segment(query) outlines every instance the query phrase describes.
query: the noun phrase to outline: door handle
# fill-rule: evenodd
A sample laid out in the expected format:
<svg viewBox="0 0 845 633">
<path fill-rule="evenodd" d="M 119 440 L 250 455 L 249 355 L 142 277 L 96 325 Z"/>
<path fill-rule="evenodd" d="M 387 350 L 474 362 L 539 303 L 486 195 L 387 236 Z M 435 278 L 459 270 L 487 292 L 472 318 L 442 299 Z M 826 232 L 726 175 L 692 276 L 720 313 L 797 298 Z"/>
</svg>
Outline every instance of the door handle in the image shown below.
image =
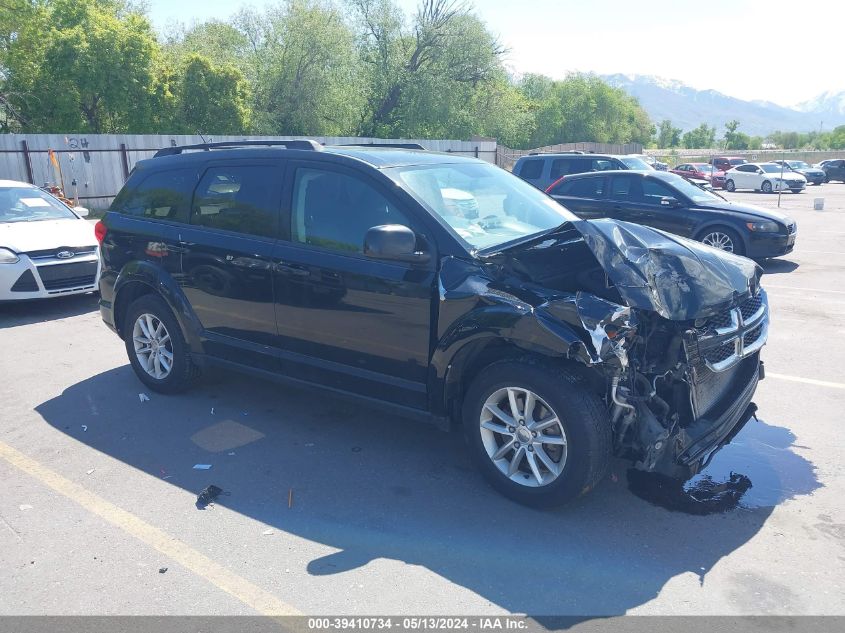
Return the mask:
<svg viewBox="0 0 845 633">
<path fill-rule="evenodd" d="M 277 272 L 302 277 L 309 276 L 310 272 L 305 268 L 299 265 L 292 264 L 288 264 L 284 262 L 278 262 L 274 264 L 274 270 Z"/>
</svg>

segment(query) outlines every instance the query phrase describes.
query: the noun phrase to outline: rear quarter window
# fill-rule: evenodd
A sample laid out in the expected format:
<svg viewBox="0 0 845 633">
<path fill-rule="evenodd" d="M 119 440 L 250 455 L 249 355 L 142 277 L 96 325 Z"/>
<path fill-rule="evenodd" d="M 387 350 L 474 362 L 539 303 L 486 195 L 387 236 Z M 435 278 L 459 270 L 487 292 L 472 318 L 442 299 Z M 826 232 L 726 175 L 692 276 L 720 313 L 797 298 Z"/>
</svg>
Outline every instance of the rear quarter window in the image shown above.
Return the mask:
<svg viewBox="0 0 845 633">
<path fill-rule="evenodd" d="M 582 178 L 575 180 L 565 180 L 558 185 L 550 194 L 554 195 L 569 196 L 579 198 L 601 198 L 604 193 L 604 188 L 605 178 Z"/>
<path fill-rule="evenodd" d="M 535 159 L 531 160 L 527 160 L 523 162 L 517 175 L 524 179 L 537 179 L 541 177 L 543 168 L 544 161 L 541 159 Z"/>
<path fill-rule="evenodd" d="M 154 172 L 139 178 L 136 184 L 128 183 L 115 198 L 110 208 L 111 211 L 136 217 L 181 222 L 188 222 L 191 196 L 197 181 L 197 171 L 192 169 L 175 169 L 166 171 Z"/>
</svg>

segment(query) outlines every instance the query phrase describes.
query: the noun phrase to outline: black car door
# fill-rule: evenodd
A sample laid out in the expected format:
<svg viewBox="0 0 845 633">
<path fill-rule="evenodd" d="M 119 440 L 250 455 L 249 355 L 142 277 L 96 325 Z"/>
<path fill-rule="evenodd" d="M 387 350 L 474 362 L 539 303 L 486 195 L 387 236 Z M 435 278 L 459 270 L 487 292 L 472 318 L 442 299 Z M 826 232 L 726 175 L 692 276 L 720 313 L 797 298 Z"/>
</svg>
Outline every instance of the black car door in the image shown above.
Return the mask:
<svg viewBox="0 0 845 633">
<path fill-rule="evenodd" d="M 278 231 L 283 177 L 283 168 L 279 162 L 267 160 L 228 160 L 224 163 L 209 162 L 201 173 L 192 200 L 189 224 L 174 228 L 173 242 L 168 249 L 178 253 L 181 260 L 180 284 L 203 328 L 204 348 L 208 353 L 224 359 L 274 371 L 278 369 L 277 355 L 274 347 L 278 342 L 273 298 L 272 257 Z"/>
<path fill-rule="evenodd" d="M 363 254 L 364 236 L 370 227 L 397 223 L 413 229 L 418 235 L 417 249 L 430 250 L 422 228 L 406 209 L 402 208 L 388 188 L 367 174 L 348 168 L 304 161 L 291 165 L 288 180 L 290 190 L 288 230 L 289 239 L 280 241 L 274 253 L 276 316 L 284 372 L 307 380 L 421 409 L 426 408 L 426 385 L 430 348 L 432 302 L 435 290 L 435 256 L 423 265 L 372 259 Z"/>
<path fill-rule="evenodd" d="M 622 172 L 611 176 L 608 191 L 609 200 L 607 204 L 608 216 L 620 220 L 641 224 L 649 225 L 653 218 L 649 210 L 644 203 L 642 183 L 643 177 L 638 174 L 626 174 Z"/>
<path fill-rule="evenodd" d="M 830 180 L 841 180 L 845 181 L 845 160 L 837 160 L 829 164 L 825 170 Z"/>
<path fill-rule="evenodd" d="M 697 214 L 684 195 L 667 183 L 655 178 L 647 177 L 642 179 L 642 192 L 643 196 L 642 205 L 643 224 L 682 236 L 692 237 L 696 224 Z M 690 188 L 696 185 L 689 184 Z"/>
<path fill-rule="evenodd" d="M 571 179 L 565 179 L 559 183 L 549 192 L 552 197 L 581 218 L 588 219 L 607 217 L 607 202 L 605 198 L 606 186 L 606 176 L 602 176 L 579 177 Z"/>
</svg>

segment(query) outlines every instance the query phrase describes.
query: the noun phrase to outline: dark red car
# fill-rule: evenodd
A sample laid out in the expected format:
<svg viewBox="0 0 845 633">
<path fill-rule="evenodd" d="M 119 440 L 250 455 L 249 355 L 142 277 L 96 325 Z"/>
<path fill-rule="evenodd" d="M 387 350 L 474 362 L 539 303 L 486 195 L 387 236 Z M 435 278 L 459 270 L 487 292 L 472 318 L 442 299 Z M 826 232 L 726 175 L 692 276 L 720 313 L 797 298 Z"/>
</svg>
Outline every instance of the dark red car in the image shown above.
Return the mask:
<svg viewBox="0 0 845 633">
<path fill-rule="evenodd" d="M 708 163 L 685 163 L 675 167 L 671 172 L 688 178 L 694 178 L 707 180 L 713 188 L 724 188 L 726 180 L 725 172 L 716 168 Z"/>
<path fill-rule="evenodd" d="M 745 158 L 737 156 L 719 156 L 711 158 L 708 163 L 718 170 L 725 172 L 737 166 L 748 162 Z"/>
</svg>

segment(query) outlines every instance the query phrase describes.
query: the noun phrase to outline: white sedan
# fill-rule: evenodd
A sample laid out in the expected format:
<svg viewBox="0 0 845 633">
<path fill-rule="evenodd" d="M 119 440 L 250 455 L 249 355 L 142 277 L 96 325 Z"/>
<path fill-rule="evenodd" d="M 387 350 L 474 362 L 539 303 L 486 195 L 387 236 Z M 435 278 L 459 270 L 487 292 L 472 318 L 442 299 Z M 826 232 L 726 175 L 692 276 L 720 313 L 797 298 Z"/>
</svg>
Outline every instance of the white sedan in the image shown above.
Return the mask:
<svg viewBox="0 0 845 633">
<path fill-rule="evenodd" d="M 802 175 L 787 169 L 778 164 L 765 162 L 767 163 L 748 163 L 736 166 L 725 173 L 725 190 L 732 191 L 743 189 L 757 190 L 767 193 L 787 190 L 798 193 L 804 190 L 807 184 L 806 178 Z"/>
<path fill-rule="evenodd" d="M 26 183 L 0 179 L 0 301 L 18 301 L 92 292 L 96 290 L 100 268 L 99 252 L 93 226 L 83 218 L 87 210 L 79 208 L 73 210 L 52 195 Z"/>
</svg>

